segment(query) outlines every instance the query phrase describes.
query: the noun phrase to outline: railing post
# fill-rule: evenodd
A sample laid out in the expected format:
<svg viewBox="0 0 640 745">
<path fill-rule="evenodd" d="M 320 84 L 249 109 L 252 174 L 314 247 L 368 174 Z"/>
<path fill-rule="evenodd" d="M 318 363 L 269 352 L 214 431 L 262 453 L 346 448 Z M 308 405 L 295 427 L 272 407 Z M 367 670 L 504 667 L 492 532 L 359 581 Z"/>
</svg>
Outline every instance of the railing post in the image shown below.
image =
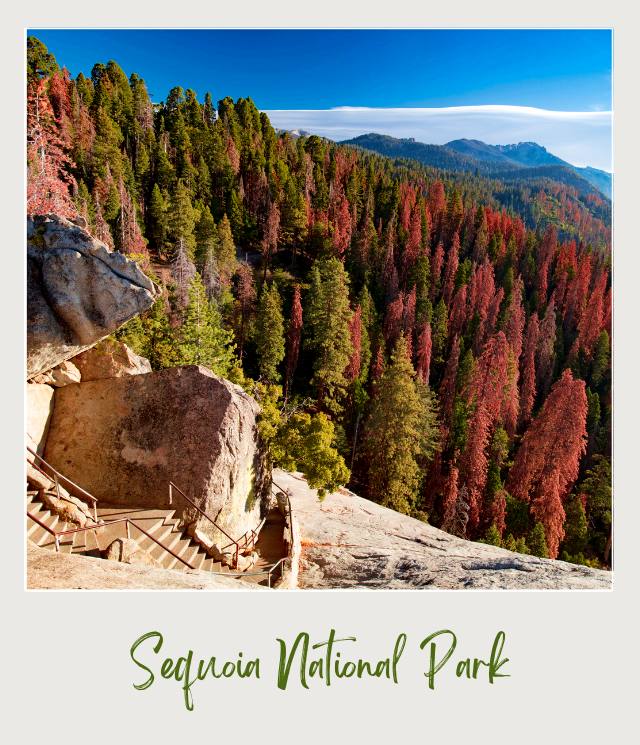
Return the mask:
<svg viewBox="0 0 640 745">
<path fill-rule="evenodd" d="M 128 520 L 126 520 L 126 533 L 127 539 L 129 539 L 131 538 L 130 529 L 130 524 Z"/>
<path fill-rule="evenodd" d="M 59 544 L 59 539 L 57 535 L 54 536 L 55 544 L 55 551 L 58 552 L 59 552 L 60 549 Z"/>
</svg>

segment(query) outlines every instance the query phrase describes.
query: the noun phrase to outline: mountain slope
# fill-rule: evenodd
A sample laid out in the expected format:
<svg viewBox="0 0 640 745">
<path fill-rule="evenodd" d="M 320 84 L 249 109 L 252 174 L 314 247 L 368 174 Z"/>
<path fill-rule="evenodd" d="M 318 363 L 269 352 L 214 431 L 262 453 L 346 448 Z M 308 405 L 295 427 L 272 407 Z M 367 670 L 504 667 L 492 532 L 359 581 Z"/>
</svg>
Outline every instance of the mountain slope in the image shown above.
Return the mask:
<svg viewBox="0 0 640 745">
<path fill-rule="evenodd" d="M 388 157 L 413 159 L 432 167 L 456 171 L 474 171 L 478 169 L 479 163 L 462 153 L 458 153 L 443 146 L 433 145 L 417 142 L 413 138 L 399 139 L 386 135 L 374 133 L 369 133 L 338 143 L 344 145 L 350 145 L 360 147 Z"/>
<path fill-rule="evenodd" d="M 431 167 L 453 171 L 472 172 L 509 181 L 516 180 L 531 182 L 540 179 L 551 179 L 575 188 L 581 195 L 596 191 L 610 198 L 611 194 L 611 174 L 592 168 L 577 168 L 549 152 L 543 147 L 533 142 L 493 146 L 477 140 L 463 139 L 455 140 L 441 146 L 422 143 L 410 138 L 400 139 L 374 132 L 343 141 L 340 144 L 360 147 L 388 157 L 413 159 Z"/>
<path fill-rule="evenodd" d="M 502 166 L 510 166 L 523 167 L 529 169 L 552 166 L 563 167 L 577 174 L 602 193 L 611 199 L 612 190 L 612 178 L 610 173 L 590 167 L 576 167 L 548 151 L 545 147 L 533 142 L 524 142 L 506 145 L 492 145 L 476 140 L 459 139 L 446 143 L 445 147 L 467 157 L 471 157 L 482 162 Z M 551 175 L 552 171 L 546 171 L 546 176 L 567 183 L 566 176 Z M 576 182 L 576 187 L 580 189 L 580 182 Z M 534 172 L 530 170 L 528 174 L 535 176 Z"/>
</svg>

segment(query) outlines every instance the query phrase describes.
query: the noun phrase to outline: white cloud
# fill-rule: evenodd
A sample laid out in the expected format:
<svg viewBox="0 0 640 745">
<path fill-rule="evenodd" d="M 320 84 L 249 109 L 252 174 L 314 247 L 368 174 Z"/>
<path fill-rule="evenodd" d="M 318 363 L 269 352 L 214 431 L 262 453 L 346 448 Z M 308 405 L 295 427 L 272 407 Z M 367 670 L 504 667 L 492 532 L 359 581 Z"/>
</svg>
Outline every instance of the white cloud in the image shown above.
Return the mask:
<svg viewBox="0 0 640 745">
<path fill-rule="evenodd" d="M 497 105 L 482 105 L 439 108 L 396 108 L 338 107 L 326 110 L 266 110 L 274 127 L 286 129 L 300 129 L 336 140 L 341 140 L 372 132 L 405 138 L 412 137 L 418 141 L 433 144 L 442 144 L 458 138 L 478 139 L 491 144 L 506 144 L 528 141 L 538 142 L 556 155 L 577 166 L 587 165 L 611 171 L 611 139 L 612 113 L 599 111 L 573 112 L 555 111 L 529 107 Z"/>
</svg>

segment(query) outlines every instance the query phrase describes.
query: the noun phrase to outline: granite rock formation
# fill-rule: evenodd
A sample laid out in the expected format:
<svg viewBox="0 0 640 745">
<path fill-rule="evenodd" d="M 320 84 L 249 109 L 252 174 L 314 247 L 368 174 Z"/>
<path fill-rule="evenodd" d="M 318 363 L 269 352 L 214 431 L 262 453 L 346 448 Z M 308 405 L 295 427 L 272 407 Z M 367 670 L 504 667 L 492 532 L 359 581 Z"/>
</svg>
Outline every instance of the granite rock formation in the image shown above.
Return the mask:
<svg viewBox="0 0 640 745">
<path fill-rule="evenodd" d="M 136 263 L 120 253 L 111 251 L 78 225 L 55 215 L 29 217 L 27 225 L 27 379 L 54 367 L 87 349 L 116 330 L 129 319 L 151 307 L 157 295 L 157 288 Z"/>
</svg>

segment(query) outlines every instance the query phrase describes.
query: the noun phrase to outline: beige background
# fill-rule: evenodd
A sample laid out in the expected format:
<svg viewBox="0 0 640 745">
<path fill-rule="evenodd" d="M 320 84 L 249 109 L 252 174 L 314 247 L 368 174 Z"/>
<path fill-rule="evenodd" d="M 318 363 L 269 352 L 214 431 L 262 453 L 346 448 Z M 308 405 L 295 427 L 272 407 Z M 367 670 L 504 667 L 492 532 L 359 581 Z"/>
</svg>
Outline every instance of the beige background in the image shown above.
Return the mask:
<svg viewBox="0 0 640 745">
<path fill-rule="evenodd" d="M 628 743 L 637 731 L 637 630 L 638 498 L 637 480 L 639 267 L 638 226 L 638 24 L 629 2 L 535 2 L 519 17 L 512 2 L 409 3 L 385 3 L 386 15 L 367 2 L 314 2 L 226 3 L 176 3 L 161 11 L 159 2 L 85 2 L 11 4 L 2 9 L 2 128 L 3 280 L 0 295 L 3 337 L 2 384 L 3 539 L 2 700 L 5 713 L 3 732 L 13 742 L 72 743 L 197 742 L 338 743 L 428 742 L 519 743 Z M 615 63 L 615 558 L 615 589 L 611 592 L 553 592 L 238 593 L 25 593 L 23 572 L 22 373 L 24 343 L 22 177 L 24 169 L 23 28 L 27 26 L 147 26 L 154 25 L 185 26 L 567 26 L 614 27 Z M 316 684 L 310 692 L 296 686 L 284 693 L 275 688 L 277 636 L 289 638 L 302 629 L 323 640 L 332 625 L 342 635 L 356 635 L 361 656 L 386 654 L 399 631 L 410 635 L 396 687 L 385 681 L 337 681 L 329 690 Z M 261 655 L 264 664 L 262 681 L 201 682 L 194 689 L 196 711 L 186 713 L 178 685 L 161 681 L 142 694 L 131 687 L 140 677 L 127 652 L 136 637 L 154 628 L 164 632 L 166 651 L 177 656 L 192 647 L 197 656 Z M 510 677 L 492 685 L 455 679 L 450 668 L 436 691 L 428 691 L 417 646 L 423 636 L 445 626 L 458 632 L 460 653 L 486 654 L 497 629 L 506 630 Z M 109 58 L 109 50 L 96 49 L 96 60 Z"/>
</svg>

